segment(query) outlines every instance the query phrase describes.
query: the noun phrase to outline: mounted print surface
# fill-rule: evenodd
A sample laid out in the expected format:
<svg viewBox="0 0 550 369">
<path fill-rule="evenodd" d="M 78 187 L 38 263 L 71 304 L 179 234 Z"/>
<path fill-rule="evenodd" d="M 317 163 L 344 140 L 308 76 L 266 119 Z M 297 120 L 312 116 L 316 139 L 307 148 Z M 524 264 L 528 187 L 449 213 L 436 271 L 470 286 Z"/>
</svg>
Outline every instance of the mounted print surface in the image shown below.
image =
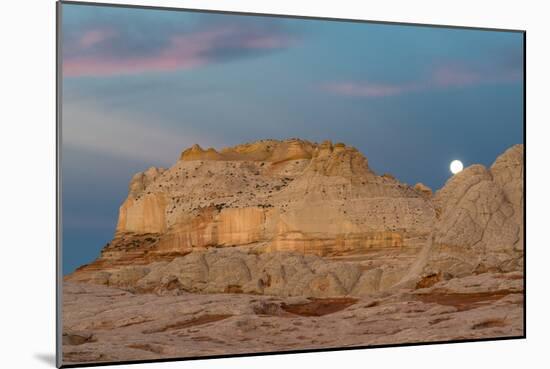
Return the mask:
<svg viewBox="0 0 550 369">
<path fill-rule="evenodd" d="M 105 5 L 63 2 L 59 4 L 58 137 L 59 201 L 58 364 L 63 366 L 385 346 L 394 345 L 524 337 L 524 31 L 511 31 Z"/>
</svg>

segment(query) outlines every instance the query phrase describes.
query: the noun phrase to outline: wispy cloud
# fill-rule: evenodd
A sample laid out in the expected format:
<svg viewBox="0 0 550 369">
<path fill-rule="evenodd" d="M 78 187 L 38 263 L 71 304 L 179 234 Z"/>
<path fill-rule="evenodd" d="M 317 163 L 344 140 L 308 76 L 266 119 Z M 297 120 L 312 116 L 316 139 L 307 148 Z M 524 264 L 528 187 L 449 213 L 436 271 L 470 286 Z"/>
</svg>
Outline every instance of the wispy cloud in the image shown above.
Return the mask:
<svg viewBox="0 0 550 369">
<path fill-rule="evenodd" d="M 522 76 L 522 66 L 496 65 L 489 65 L 473 66 L 462 63 L 450 63 L 437 66 L 433 71 L 431 84 L 433 87 L 446 88 L 455 88 L 488 84 L 496 84 L 520 81 Z"/>
<path fill-rule="evenodd" d="M 432 79 L 433 77 L 433 85 L 437 87 L 461 87 L 478 84 L 483 82 L 483 76 L 473 70 L 454 65 L 447 65 L 436 68 L 433 72 Z"/>
<path fill-rule="evenodd" d="M 412 85 L 403 85 L 381 84 L 365 82 L 341 82 L 339 83 L 334 83 L 324 86 L 324 89 L 330 92 L 341 95 L 364 97 L 375 97 L 396 96 L 407 92 L 416 87 Z"/>
<path fill-rule="evenodd" d="M 168 165 L 175 162 L 180 152 L 185 148 L 197 143 L 205 145 L 218 145 L 212 136 L 207 138 L 188 131 L 184 132 L 168 128 L 164 122 L 149 120 L 144 116 L 127 112 L 113 111 L 108 111 L 100 105 L 89 102 L 72 101 L 64 104 L 62 117 L 63 123 L 63 146 L 75 148 L 111 155 L 115 157 L 127 158 Z"/>
<path fill-rule="evenodd" d="M 110 25 L 95 25 L 83 29 L 67 30 L 68 35 L 64 44 L 63 73 L 65 77 L 94 76 L 108 76 L 149 72 L 167 72 L 194 68 L 235 59 L 260 55 L 290 47 L 296 42 L 296 37 L 280 27 L 274 27 L 269 23 L 262 25 L 247 23 L 218 24 L 214 23 L 203 24 L 192 29 L 178 29 L 173 27 L 158 33 L 155 38 L 145 37 L 143 33 L 156 31 L 149 30 L 146 24 L 139 24 L 131 31 L 114 23 Z"/>
<path fill-rule="evenodd" d="M 516 82 L 521 80 L 522 76 L 522 68 L 518 65 L 476 65 L 454 62 L 438 64 L 428 73 L 428 77 L 423 80 L 413 82 L 397 83 L 375 83 L 367 81 L 344 81 L 334 82 L 322 85 L 321 89 L 337 95 L 359 97 L 366 97 L 371 98 L 396 96 L 413 92 L 459 88 L 489 84 L 498 84 Z"/>
<path fill-rule="evenodd" d="M 103 42 L 113 36 L 114 36 L 114 32 L 109 29 L 93 29 L 85 32 L 79 39 L 79 46 L 83 48 L 88 48 L 92 47 L 97 44 Z"/>
</svg>

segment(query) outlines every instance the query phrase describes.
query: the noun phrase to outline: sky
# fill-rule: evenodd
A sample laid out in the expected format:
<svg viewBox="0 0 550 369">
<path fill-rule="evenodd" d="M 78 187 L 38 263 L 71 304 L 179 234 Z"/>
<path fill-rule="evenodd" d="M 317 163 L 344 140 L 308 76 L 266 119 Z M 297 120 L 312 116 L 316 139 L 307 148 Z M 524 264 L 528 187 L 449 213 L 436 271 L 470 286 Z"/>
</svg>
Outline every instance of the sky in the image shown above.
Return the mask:
<svg viewBox="0 0 550 369">
<path fill-rule="evenodd" d="M 351 22 L 64 4 L 62 8 L 62 163 L 63 271 L 66 275 L 79 266 L 94 260 L 103 246 L 113 238 L 119 207 L 127 196 L 131 176 L 152 166 L 170 167 L 175 163 L 181 151 L 195 143 L 205 147 L 219 148 L 267 138 L 282 139 L 296 137 L 318 142 L 328 139 L 355 146 L 368 158 L 370 167 L 379 174 L 390 173 L 401 181 L 413 185 L 420 181 L 437 191 L 450 176 L 449 163 L 457 158 L 467 166 L 476 163 L 490 166 L 497 156 L 511 146 L 523 142 L 523 37 L 522 33 Z"/>
</svg>

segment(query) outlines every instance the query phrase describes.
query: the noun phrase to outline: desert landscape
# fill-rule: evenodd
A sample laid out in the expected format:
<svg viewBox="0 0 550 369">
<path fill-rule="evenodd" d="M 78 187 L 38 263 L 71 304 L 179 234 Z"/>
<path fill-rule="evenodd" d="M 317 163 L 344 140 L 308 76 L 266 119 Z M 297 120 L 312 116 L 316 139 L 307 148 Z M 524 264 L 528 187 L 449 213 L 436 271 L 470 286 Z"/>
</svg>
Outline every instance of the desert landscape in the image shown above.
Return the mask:
<svg viewBox="0 0 550 369">
<path fill-rule="evenodd" d="M 355 148 L 342 143 L 289 140 L 262 140 L 218 150 L 195 145 L 185 150 L 171 168 L 149 168 L 131 178 L 128 196 L 120 207 L 116 233 L 94 262 L 84 265 L 63 279 L 63 364 L 160 359 L 328 348 L 523 336 L 524 295 L 523 257 L 524 183 L 523 145 L 515 145 L 497 157 L 489 168 L 475 164 L 450 177 L 444 186 L 435 192 L 420 182 L 413 186 L 400 182 L 390 174 L 377 175 L 370 167 L 366 157 Z"/>
</svg>

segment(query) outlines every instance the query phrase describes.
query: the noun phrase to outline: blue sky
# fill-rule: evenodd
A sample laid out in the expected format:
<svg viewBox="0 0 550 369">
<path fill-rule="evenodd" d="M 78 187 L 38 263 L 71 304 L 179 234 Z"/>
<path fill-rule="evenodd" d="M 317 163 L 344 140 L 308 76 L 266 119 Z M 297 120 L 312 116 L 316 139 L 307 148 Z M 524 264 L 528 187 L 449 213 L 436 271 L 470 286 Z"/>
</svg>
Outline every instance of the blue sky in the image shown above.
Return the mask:
<svg viewBox="0 0 550 369">
<path fill-rule="evenodd" d="M 387 172 L 410 185 L 420 181 L 437 190 L 450 176 L 448 165 L 454 159 L 461 159 L 466 166 L 475 163 L 490 165 L 498 155 L 511 145 L 523 142 L 523 37 L 520 33 L 377 24 L 106 7 L 64 4 L 62 21 L 63 105 L 63 266 L 65 274 L 98 256 L 100 249 L 113 237 L 118 208 L 126 197 L 128 182 L 132 175 L 151 166 L 172 166 L 183 149 L 196 143 L 217 148 L 260 139 L 298 137 L 314 141 L 329 139 L 355 146 L 368 157 L 370 166 L 380 174 Z"/>
</svg>

